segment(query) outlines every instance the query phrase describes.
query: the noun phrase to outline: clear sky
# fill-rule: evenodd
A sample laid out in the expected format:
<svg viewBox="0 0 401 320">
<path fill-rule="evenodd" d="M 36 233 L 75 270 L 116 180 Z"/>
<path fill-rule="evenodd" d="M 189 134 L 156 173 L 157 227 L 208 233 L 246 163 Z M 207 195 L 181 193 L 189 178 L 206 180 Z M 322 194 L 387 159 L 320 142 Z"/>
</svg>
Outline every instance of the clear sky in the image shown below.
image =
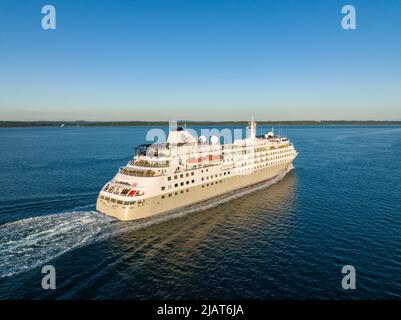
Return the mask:
<svg viewBox="0 0 401 320">
<path fill-rule="evenodd" d="M 87 0 L 83 1 L 73 0 L 0 0 L 0 120 L 159 120 L 178 119 L 201 120 L 245 120 L 254 116 L 256 120 L 355 119 L 401 120 L 401 0 L 328 1 L 250 0 Z M 41 27 L 41 7 L 46 4 L 55 5 L 57 14 L 57 30 L 44 31 Z M 341 28 L 342 8 L 347 3 L 356 7 L 357 30 L 345 30 Z"/>
</svg>

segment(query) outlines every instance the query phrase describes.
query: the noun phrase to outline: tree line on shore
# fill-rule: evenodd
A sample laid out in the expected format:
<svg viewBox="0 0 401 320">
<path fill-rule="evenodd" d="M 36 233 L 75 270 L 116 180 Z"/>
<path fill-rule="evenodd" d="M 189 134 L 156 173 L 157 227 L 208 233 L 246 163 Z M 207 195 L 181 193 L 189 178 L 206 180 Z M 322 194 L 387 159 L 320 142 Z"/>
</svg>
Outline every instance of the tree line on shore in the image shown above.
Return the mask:
<svg viewBox="0 0 401 320">
<path fill-rule="evenodd" d="M 0 127 L 99 127 L 122 126 L 168 126 L 168 121 L 0 121 Z M 292 121 L 257 121 L 258 125 L 270 125 L 274 126 L 281 125 L 401 125 L 401 121 L 362 120 L 324 120 L 320 121 L 310 120 L 296 120 Z M 249 121 L 182 121 L 178 121 L 178 125 L 201 126 L 245 126 Z"/>
</svg>

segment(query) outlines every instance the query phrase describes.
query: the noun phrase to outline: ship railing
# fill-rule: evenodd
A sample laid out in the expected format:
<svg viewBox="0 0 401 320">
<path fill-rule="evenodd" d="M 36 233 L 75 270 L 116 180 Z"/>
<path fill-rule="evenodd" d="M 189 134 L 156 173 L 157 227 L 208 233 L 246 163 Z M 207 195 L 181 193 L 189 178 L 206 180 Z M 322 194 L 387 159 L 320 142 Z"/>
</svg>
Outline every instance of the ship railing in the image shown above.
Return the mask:
<svg viewBox="0 0 401 320">
<path fill-rule="evenodd" d="M 155 168 L 163 168 L 171 166 L 169 161 L 157 162 L 152 162 L 145 160 L 130 160 L 129 163 L 129 165 L 133 166 Z"/>
<path fill-rule="evenodd" d="M 162 172 L 157 172 L 153 170 L 141 170 L 129 169 L 125 167 L 121 168 L 120 169 L 120 173 L 124 175 L 140 177 L 150 177 L 161 176 L 165 174 Z"/>
</svg>

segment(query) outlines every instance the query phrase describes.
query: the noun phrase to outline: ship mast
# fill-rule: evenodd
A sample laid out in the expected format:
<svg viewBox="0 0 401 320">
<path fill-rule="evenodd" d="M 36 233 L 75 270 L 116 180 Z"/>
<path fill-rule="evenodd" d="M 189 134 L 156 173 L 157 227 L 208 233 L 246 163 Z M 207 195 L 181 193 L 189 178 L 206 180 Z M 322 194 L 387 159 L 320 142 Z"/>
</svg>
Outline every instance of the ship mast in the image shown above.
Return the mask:
<svg viewBox="0 0 401 320">
<path fill-rule="evenodd" d="M 253 119 L 253 116 L 252 119 L 249 124 L 249 139 L 254 140 L 256 137 L 256 123 Z"/>
</svg>

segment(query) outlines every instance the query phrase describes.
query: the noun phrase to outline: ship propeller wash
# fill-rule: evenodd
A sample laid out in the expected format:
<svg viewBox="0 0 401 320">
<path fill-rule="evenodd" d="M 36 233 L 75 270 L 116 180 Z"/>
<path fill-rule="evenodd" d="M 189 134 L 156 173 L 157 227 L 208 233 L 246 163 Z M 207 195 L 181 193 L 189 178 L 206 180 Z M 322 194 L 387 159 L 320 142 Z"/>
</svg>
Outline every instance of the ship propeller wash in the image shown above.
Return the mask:
<svg viewBox="0 0 401 320">
<path fill-rule="evenodd" d="M 220 144 L 218 137 L 212 136 L 209 142 L 206 137 L 202 136 L 198 139 L 187 130 L 180 127 L 170 131 L 166 144 L 140 145 L 135 156 L 128 164 L 120 169 L 113 179 L 106 184 L 101 191 L 97 200 L 96 209 L 105 214 L 123 220 L 132 220 L 144 218 L 161 213 L 184 207 L 275 178 L 277 176 L 287 172 L 298 154 L 293 145 L 287 138 L 275 135 L 273 131 L 260 136 L 256 136 L 256 123 L 251 121 L 248 128 L 249 135 L 246 139 L 235 140 L 233 144 Z"/>
</svg>

